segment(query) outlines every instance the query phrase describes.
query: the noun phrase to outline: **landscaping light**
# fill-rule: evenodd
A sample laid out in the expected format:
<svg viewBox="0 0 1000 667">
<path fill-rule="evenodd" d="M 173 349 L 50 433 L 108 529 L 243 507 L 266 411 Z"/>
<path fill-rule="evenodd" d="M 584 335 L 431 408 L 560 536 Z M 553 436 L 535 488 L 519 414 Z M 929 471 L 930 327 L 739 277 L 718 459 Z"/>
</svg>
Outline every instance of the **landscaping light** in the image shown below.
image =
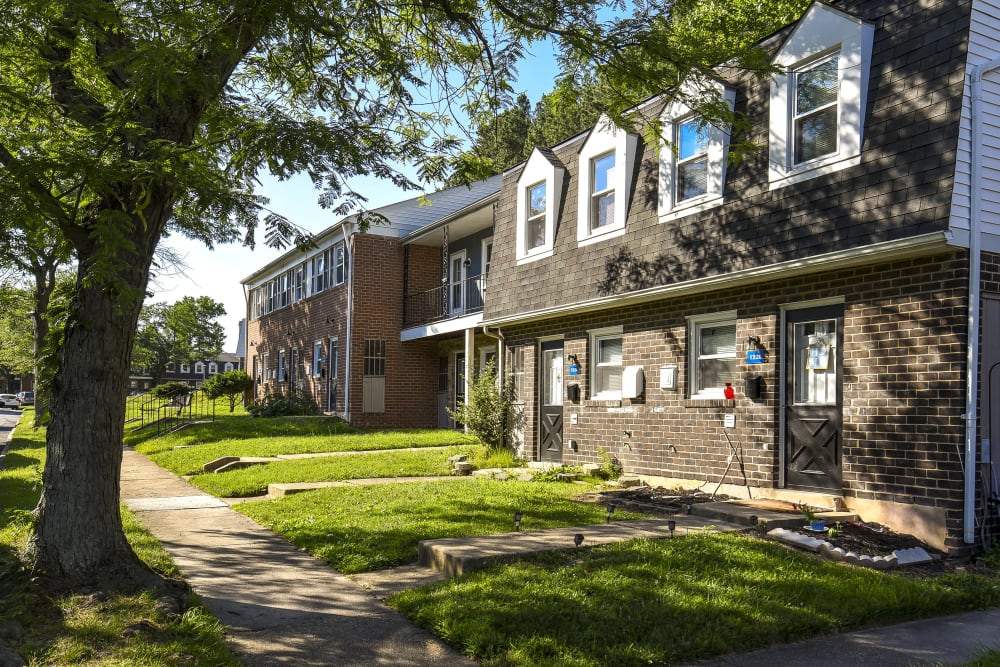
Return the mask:
<svg viewBox="0 0 1000 667">
<path fill-rule="evenodd" d="M 611 521 L 612 513 L 613 513 L 615 509 L 615 505 L 613 504 L 608 504 L 607 507 L 607 515 L 606 519 L 608 523 L 609 522 Z"/>
<path fill-rule="evenodd" d="M 674 534 L 674 532 L 676 528 L 676 521 L 674 520 L 668 520 L 667 525 L 668 529 L 670 533 L 670 537 L 672 538 Z"/>
<path fill-rule="evenodd" d="M 580 546 L 584 540 L 584 535 L 580 533 L 578 533 L 574 535 L 574 543 L 576 547 Z"/>
<path fill-rule="evenodd" d="M 690 515 L 692 511 L 693 497 L 690 497 L 686 498 L 686 514 Z"/>
<path fill-rule="evenodd" d="M 522 512 L 519 510 L 517 510 L 514 515 L 515 527 L 515 531 L 520 531 L 520 527 L 522 518 Z"/>
<path fill-rule="evenodd" d="M 751 515 L 750 514 L 749 519 L 751 523 L 755 528 L 758 524 L 758 516 L 756 515 Z"/>
</svg>

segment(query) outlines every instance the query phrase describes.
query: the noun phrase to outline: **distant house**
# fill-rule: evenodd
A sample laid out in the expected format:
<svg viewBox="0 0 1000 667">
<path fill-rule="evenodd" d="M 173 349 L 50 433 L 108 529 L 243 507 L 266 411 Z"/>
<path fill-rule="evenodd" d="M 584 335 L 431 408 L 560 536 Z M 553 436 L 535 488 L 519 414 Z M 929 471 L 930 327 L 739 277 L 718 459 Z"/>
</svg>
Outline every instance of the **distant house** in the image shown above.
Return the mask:
<svg viewBox="0 0 1000 667">
<path fill-rule="evenodd" d="M 246 370 L 242 359 L 236 354 L 222 352 L 215 359 L 207 360 L 200 360 L 193 363 L 182 363 L 172 362 L 167 364 L 166 371 L 161 382 L 184 382 L 195 388 L 200 387 L 202 383 L 210 377 L 219 373 L 235 370 Z M 133 369 L 130 375 L 130 390 L 134 392 L 145 392 L 153 387 L 153 377 L 144 369 Z"/>
<path fill-rule="evenodd" d="M 305 253 L 294 249 L 243 280 L 250 301 L 247 322 L 247 363 L 256 383 L 255 397 L 260 398 L 268 392 L 296 392 L 329 413 L 339 415 L 357 425 L 389 427 L 416 427 L 450 423 L 443 409 L 438 390 L 452 381 L 444 366 L 455 358 L 432 337 L 442 336 L 462 342 L 465 332 L 473 332 L 482 316 L 483 299 L 482 258 L 485 234 L 492 226 L 492 209 L 500 184 L 500 176 L 489 180 L 410 199 L 372 211 L 389 222 L 372 225 L 366 233 L 359 233 L 356 216 L 347 217 L 316 236 L 316 248 Z M 443 320 L 461 319 L 464 330 L 441 325 Z M 475 248 L 465 243 L 468 234 L 478 235 Z M 403 335 L 404 330 L 420 330 L 417 335 Z"/>
</svg>

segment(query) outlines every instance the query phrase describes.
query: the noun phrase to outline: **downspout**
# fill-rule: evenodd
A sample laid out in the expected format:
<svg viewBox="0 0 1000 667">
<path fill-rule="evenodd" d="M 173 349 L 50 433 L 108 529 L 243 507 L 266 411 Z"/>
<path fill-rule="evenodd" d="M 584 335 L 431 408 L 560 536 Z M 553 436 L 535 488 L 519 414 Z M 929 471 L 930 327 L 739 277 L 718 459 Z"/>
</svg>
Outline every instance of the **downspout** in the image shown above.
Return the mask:
<svg viewBox="0 0 1000 667">
<path fill-rule="evenodd" d="M 965 480 L 963 512 L 963 539 L 966 544 L 976 544 L 975 511 L 977 466 L 976 461 L 976 439 L 978 427 L 978 403 L 980 318 L 981 244 L 981 206 L 978 190 L 982 161 L 978 140 L 982 133 L 981 123 L 982 79 L 985 73 L 1000 68 L 1000 58 L 973 67 L 970 74 L 970 118 L 971 122 L 969 195 L 970 201 L 969 240 L 969 284 L 967 366 L 965 456 Z M 984 446 L 983 458 L 990 456 Z"/>
<path fill-rule="evenodd" d="M 496 373 L 497 373 L 498 388 L 502 388 L 503 384 L 504 372 L 505 340 L 499 327 L 495 333 L 491 332 L 488 326 L 483 325 L 482 330 L 483 334 L 498 341 L 498 349 Z"/>
<path fill-rule="evenodd" d="M 352 377 L 351 358 L 353 335 L 353 311 L 354 253 L 348 242 L 347 223 L 343 222 L 341 226 L 347 260 L 347 316 L 345 350 L 345 362 L 344 367 L 345 371 L 344 388 L 344 410 L 343 417 L 346 422 L 350 423 L 350 390 Z"/>
</svg>

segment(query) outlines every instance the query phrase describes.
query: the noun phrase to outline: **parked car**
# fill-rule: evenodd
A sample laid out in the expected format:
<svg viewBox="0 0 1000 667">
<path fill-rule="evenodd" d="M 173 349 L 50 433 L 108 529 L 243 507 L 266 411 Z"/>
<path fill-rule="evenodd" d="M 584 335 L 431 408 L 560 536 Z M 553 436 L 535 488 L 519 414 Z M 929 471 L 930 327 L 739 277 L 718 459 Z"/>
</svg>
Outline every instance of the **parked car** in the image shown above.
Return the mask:
<svg viewBox="0 0 1000 667">
<path fill-rule="evenodd" d="M 34 395 L 33 391 L 23 391 L 17 393 L 16 396 L 19 406 L 20 407 L 27 406 L 34 406 Z"/>
<path fill-rule="evenodd" d="M 0 403 L 4 407 L 11 407 L 16 408 L 20 407 L 17 397 L 13 394 L 0 394 Z"/>
</svg>

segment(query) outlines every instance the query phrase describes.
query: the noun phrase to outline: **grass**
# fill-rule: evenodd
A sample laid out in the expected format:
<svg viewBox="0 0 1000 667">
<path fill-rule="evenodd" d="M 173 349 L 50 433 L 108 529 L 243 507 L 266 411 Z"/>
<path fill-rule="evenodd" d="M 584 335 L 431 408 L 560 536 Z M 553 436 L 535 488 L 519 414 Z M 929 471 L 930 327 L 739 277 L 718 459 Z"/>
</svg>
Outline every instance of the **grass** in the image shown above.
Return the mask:
<svg viewBox="0 0 1000 667">
<path fill-rule="evenodd" d="M 395 451 L 280 461 L 231 471 L 195 475 L 190 481 L 201 489 L 220 497 L 246 497 L 266 494 L 268 483 L 322 482 L 370 478 L 381 478 L 449 475 L 451 467 L 447 460 L 451 456 L 462 454 L 472 457 L 483 446 L 477 445 L 418 451 Z"/>
<path fill-rule="evenodd" d="M 505 533 L 513 530 L 513 515 L 518 509 L 524 512 L 522 528 L 527 530 L 598 523 L 605 521 L 605 508 L 573 501 L 570 497 L 581 492 L 581 486 L 567 483 L 529 483 L 462 478 L 453 481 L 419 482 L 359 487 L 335 487 L 289 496 L 278 500 L 238 505 L 236 509 L 285 537 L 297 546 L 319 557 L 341 572 L 354 573 L 385 568 L 416 561 L 419 540 Z M 642 515 L 619 512 L 617 518 L 638 518 Z"/>
<path fill-rule="evenodd" d="M 169 616 L 157 606 L 150 592 L 128 595 L 118 593 L 50 597 L 24 567 L 20 555 L 27 543 L 31 527 L 30 510 L 36 507 L 41 490 L 41 471 L 45 458 L 44 429 L 29 429 L 30 418 L 22 417 L 21 424 L 14 432 L 0 477 L 0 597 L 0 623 L 2 643 L 18 653 L 31 665 L 57 665 L 162 667 L 186 665 L 238 666 L 238 662 L 225 645 L 223 627 L 196 601 L 180 616 Z M 143 560 L 168 576 L 176 576 L 177 568 L 156 540 L 123 507 L 123 523 L 128 540 Z M 122 630 L 144 619 L 149 621 L 148 631 L 129 637 L 122 637 Z"/>
<path fill-rule="evenodd" d="M 389 601 L 419 625 L 428 628 L 484 665 L 630 666 L 695 660 L 864 627 L 1000 605 L 1000 581 L 967 575 L 921 579 L 834 564 L 738 534 L 705 534 L 658 541 L 640 540 L 572 552 L 546 554 L 395 596 Z"/>
<path fill-rule="evenodd" d="M 357 431 L 338 419 L 329 417 L 273 418 L 225 417 L 213 423 L 196 424 L 171 434 L 143 441 L 136 438 L 126 438 L 126 442 L 161 466 L 179 475 L 201 474 L 204 464 L 223 456 L 263 457 L 290 454 L 351 451 L 375 451 L 395 449 L 478 444 L 478 439 L 452 430 L 408 430 L 371 432 Z"/>
</svg>

